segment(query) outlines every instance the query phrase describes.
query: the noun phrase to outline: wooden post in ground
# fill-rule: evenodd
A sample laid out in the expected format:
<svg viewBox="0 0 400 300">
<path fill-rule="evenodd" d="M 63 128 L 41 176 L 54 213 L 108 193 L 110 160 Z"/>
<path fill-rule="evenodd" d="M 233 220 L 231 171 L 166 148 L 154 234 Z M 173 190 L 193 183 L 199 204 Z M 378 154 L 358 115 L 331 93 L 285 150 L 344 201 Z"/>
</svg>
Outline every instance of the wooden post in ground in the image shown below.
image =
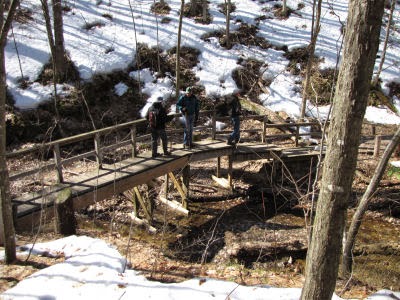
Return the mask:
<svg viewBox="0 0 400 300">
<path fill-rule="evenodd" d="M 380 150 L 382 137 L 381 135 L 377 135 L 375 136 L 374 153 L 374 157 L 379 157 Z"/>
<path fill-rule="evenodd" d="M 187 197 L 186 194 L 176 178 L 172 172 L 170 172 L 168 173 L 173 182 L 175 187 L 180 195 L 182 199 L 182 206 L 185 208 L 187 208 L 187 200 L 186 202 Z M 183 183 L 186 179 L 182 179 Z"/>
<path fill-rule="evenodd" d="M 154 189 L 155 187 L 156 186 L 154 182 L 150 181 L 146 184 L 147 186 L 147 198 L 148 204 L 147 202 L 147 207 L 151 216 L 152 219 L 153 215 L 155 205 L 155 201 L 154 197 L 152 197 L 151 189 Z"/>
<path fill-rule="evenodd" d="M 151 215 L 142 197 L 138 188 L 139 187 L 134 187 L 134 189 L 133 189 L 136 196 L 136 198 L 140 204 L 140 205 L 142 208 L 146 218 L 150 224 L 152 220 L 152 219 Z"/>
<path fill-rule="evenodd" d="M 217 159 L 216 175 L 216 176 L 218 179 L 221 175 L 221 157 L 218 156 Z"/>
<path fill-rule="evenodd" d="M 136 134 L 137 132 L 136 125 L 133 125 L 130 130 L 131 140 L 132 153 L 132 157 L 136 157 L 137 156 L 136 141 Z"/>
<path fill-rule="evenodd" d="M 70 188 L 65 188 L 58 193 L 56 200 L 54 204 L 55 226 L 55 231 L 58 233 L 66 236 L 76 234 L 76 228 L 77 222 L 74 213 L 72 197 L 72 193 Z"/>
<path fill-rule="evenodd" d="M 268 117 L 266 116 L 264 116 L 263 119 L 262 137 L 262 140 L 261 138 L 262 143 L 266 143 L 266 125 L 268 121 Z"/>
<path fill-rule="evenodd" d="M 182 204 L 185 209 L 187 209 L 187 203 L 186 199 L 189 198 L 189 193 L 190 175 L 190 165 L 188 164 L 183 168 L 182 173 L 182 186 L 185 193 L 185 200 Z"/>
<path fill-rule="evenodd" d="M 228 158 L 228 180 L 229 186 L 231 191 L 233 191 L 233 179 L 232 181 L 233 175 L 232 173 L 233 169 L 233 159 L 232 155 L 229 155 Z"/>
<path fill-rule="evenodd" d="M 101 145 L 100 136 L 99 134 L 95 134 L 94 143 L 96 156 L 96 160 L 99 168 L 102 168 L 102 154 Z"/>
<path fill-rule="evenodd" d="M 296 126 L 295 141 L 295 147 L 298 147 L 299 143 L 299 133 L 300 129 L 299 127 L 301 126 L 297 125 Z"/>
<path fill-rule="evenodd" d="M 164 195 L 167 200 L 168 198 L 168 193 L 169 183 L 169 179 L 168 174 L 165 174 L 164 177 L 164 185 L 165 183 L 164 190 Z"/>
<path fill-rule="evenodd" d="M 272 161 L 271 179 L 271 184 L 273 189 L 276 184 L 278 182 L 276 181 L 277 169 L 279 161 L 277 159 L 273 158 Z"/>
<path fill-rule="evenodd" d="M 60 150 L 59 145 L 60 144 L 55 144 L 53 149 L 54 157 L 57 173 L 57 179 L 58 183 L 62 183 L 63 181 L 62 167 Z"/>
<path fill-rule="evenodd" d="M 212 140 L 215 140 L 216 136 L 216 111 L 214 108 L 212 116 Z"/>
<path fill-rule="evenodd" d="M 129 193 L 128 193 L 132 202 L 133 206 L 133 213 L 135 217 L 138 217 L 138 209 L 139 205 L 135 191 L 132 189 L 133 190 Z"/>
</svg>

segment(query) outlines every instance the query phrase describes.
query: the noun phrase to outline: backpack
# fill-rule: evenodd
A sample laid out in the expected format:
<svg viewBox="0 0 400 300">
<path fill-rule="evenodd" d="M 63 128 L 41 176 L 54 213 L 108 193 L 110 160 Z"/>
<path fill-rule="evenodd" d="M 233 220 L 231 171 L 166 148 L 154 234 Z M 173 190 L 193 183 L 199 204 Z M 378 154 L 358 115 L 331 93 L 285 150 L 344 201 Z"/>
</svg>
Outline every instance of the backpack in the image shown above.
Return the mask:
<svg viewBox="0 0 400 300">
<path fill-rule="evenodd" d="M 242 115 L 241 114 L 241 105 L 238 99 L 233 97 L 232 98 L 228 100 L 229 110 L 229 115 L 234 116 Z"/>
<path fill-rule="evenodd" d="M 159 110 L 154 108 L 149 111 L 149 124 L 151 128 L 156 128 L 158 124 Z"/>
</svg>

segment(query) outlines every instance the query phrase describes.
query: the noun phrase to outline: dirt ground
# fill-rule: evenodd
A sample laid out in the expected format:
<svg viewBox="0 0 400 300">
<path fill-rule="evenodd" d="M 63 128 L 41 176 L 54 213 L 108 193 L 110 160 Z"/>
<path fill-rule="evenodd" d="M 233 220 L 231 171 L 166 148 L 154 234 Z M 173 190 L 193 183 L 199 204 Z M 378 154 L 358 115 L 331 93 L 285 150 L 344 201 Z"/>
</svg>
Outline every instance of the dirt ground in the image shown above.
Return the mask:
<svg viewBox="0 0 400 300">
<path fill-rule="evenodd" d="M 262 161 L 252 161 L 235 165 L 234 176 L 234 193 L 222 188 L 211 179 L 211 175 L 215 173 L 215 160 L 191 164 L 191 173 L 190 200 L 188 204 L 189 216 L 179 214 L 157 201 L 154 209 L 152 226 L 157 229 L 157 233 L 150 233 L 145 227 L 135 226 L 129 232 L 132 204 L 127 198 L 120 196 L 105 200 L 82 211 L 77 214 L 78 226 L 77 234 L 100 238 L 116 246 L 121 254 L 125 255 L 130 263 L 131 268 L 142 271 L 148 279 L 166 282 L 176 282 L 202 276 L 228 280 L 245 285 L 265 284 L 278 287 L 301 287 L 303 283 L 304 260 L 306 253 L 306 232 L 304 224 L 305 207 L 296 202 L 292 195 L 274 199 L 268 191 L 260 194 L 260 178 L 267 176 Z M 399 232 L 400 227 L 398 193 L 400 181 L 385 176 L 368 214 L 383 223 L 390 225 L 391 230 Z M 60 262 L 64 259 L 32 255 L 28 257 L 20 257 L 15 263 L 8 265 L 1 264 L 0 279 L 0 293 L 8 289 L 34 272 Z M 376 282 L 364 280 L 365 274 L 356 273 L 350 282 L 338 278 L 336 292 L 341 297 L 363 299 L 378 289 L 391 287 L 386 281 Z M 377 161 L 369 154 L 360 156 L 354 187 L 355 192 L 360 195 L 368 183 Z M 28 243 L 52 240 L 62 237 L 53 233 L 52 226 L 43 226 L 40 234 L 17 234 L 17 244 L 22 246 Z M 151 199 L 163 190 L 163 178 L 158 178 L 156 188 L 142 187 L 141 191 Z M 389 281 L 400 274 L 388 271 L 380 276 L 387 276 Z M 226 161 L 222 160 L 222 177 L 226 176 Z M 179 201 L 178 195 L 170 186 L 170 195 Z M 303 246 L 294 251 L 291 247 L 294 243 Z M 272 243 L 279 244 L 281 248 L 271 247 Z M 400 257 L 398 250 L 395 254 L 398 261 Z M 399 242 L 394 234 L 394 243 Z M 252 247 L 243 247 L 247 242 Z M 139 216 L 144 218 L 143 212 L 139 212 Z M 270 236 L 275 236 L 269 244 Z M 262 244 L 259 237 L 263 237 Z"/>
</svg>

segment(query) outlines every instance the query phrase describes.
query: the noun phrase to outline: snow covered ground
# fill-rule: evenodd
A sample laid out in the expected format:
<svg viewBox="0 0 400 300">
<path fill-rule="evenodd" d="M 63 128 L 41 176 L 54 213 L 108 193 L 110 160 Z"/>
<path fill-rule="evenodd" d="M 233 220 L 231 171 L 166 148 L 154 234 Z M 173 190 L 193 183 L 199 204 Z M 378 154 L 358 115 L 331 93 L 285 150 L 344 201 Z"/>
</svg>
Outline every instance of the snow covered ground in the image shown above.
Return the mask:
<svg viewBox="0 0 400 300">
<path fill-rule="evenodd" d="M 151 0 L 134 1 L 116 0 L 99 1 L 83 0 L 81 1 L 64 1 L 70 10 L 64 14 L 65 45 L 83 80 L 90 80 L 94 74 L 109 72 L 126 68 L 134 59 L 136 42 L 146 44 L 150 47 L 158 45 L 165 51 L 176 46 L 180 4 L 179 0 L 167 2 L 172 9 L 167 17 L 172 21 L 160 24 L 162 16 L 157 16 L 150 12 L 150 6 L 155 2 Z M 300 115 L 301 95 L 297 83 L 300 79 L 286 71 L 288 61 L 283 55 L 283 51 L 238 45 L 229 50 L 221 47 L 215 37 L 205 41 L 199 38 L 205 33 L 217 30 L 223 30 L 225 26 L 225 17 L 217 6 L 222 1 L 210 1 L 209 7 L 213 22 L 207 25 L 196 23 L 191 19 L 184 18 L 182 30 L 182 46 L 191 46 L 200 50 L 199 63 L 192 69 L 200 80 L 197 84 L 205 86 L 206 95 L 223 95 L 231 93 L 237 88 L 230 72 L 235 69 L 239 58 L 255 58 L 265 62 L 263 77 L 270 80 L 269 93 L 259 95 L 263 104 L 273 110 L 286 111 L 292 118 Z M 21 6 L 32 9 L 32 20 L 28 23 L 14 23 L 13 34 L 9 35 L 6 56 L 7 84 L 16 101 L 16 106 L 22 109 L 34 108 L 41 102 L 48 99 L 52 91 L 52 86 L 43 86 L 38 83 L 34 83 L 26 89 L 21 89 L 17 81 L 23 76 L 35 81 L 44 64 L 49 61 L 49 47 L 39 0 L 22 1 Z M 240 26 L 239 21 L 259 25 L 259 35 L 278 46 L 286 45 L 290 50 L 309 44 L 312 12 L 312 1 L 304 1 L 304 8 L 297 10 L 285 21 L 273 17 L 272 6 L 280 2 L 242 0 L 235 2 L 236 9 L 232 14 L 232 32 Z M 315 54 L 323 58 L 322 69 L 335 67 L 341 43 L 341 28 L 347 17 L 347 2 L 343 0 L 323 2 L 321 28 Z M 388 92 L 387 83 L 400 80 L 400 33 L 393 30 L 381 76 L 383 91 Z M 158 78 L 147 69 L 140 70 L 140 77 L 144 84 L 143 92 L 151 96 L 149 102 L 153 101 L 159 96 L 169 96 L 175 93 L 174 86 L 169 78 Z M 366 117 L 369 121 L 383 123 L 400 124 L 400 117 L 384 107 L 368 107 Z M 65 84 L 58 87 L 59 93 L 68 93 L 72 87 Z M 116 94 L 122 95 L 126 90 L 122 84 L 117 84 L 115 90 Z M 318 116 L 317 109 L 309 104 L 307 114 Z M 293 9 L 297 9 L 299 1 L 288 0 L 288 6 Z M 400 16 L 398 8 L 394 15 L 394 24 L 399 24 Z M 318 112 L 323 116 L 327 111 L 327 107 L 321 107 Z M 86 25 L 95 23 L 102 24 L 88 30 Z M 394 99 L 395 106 L 400 110 L 400 99 Z M 262 20 L 256 21 L 256 17 L 267 16 Z M 382 41 L 386 29 L 382 28 Z M 137 77 L 139 72 L 134 72 L 132 76 Z"/>
<path fill-rule="evenodd" d="M 32 253 L 38 255 L 65 256 L 65 262 L 54 265 L 36 272 L 5 292 L 0 296 L 1 300 L 22 299 L 98 299 L 110 300 L 125 299 L 200 300 L 210 299 L 215 300 L 224 300 L 228 299 L 237 300 L 299 300 L 301 292 L 301 288 L 278 288 L 270 286 L 245 286 L 229 281 L 225 281 L 206 278 L 195 278 L 179 283 L 162 283 L 148 280 L 137 271 L 126 268 L 126 260 L 120 253 L 102 240 L 84 236 L 72 236 L 46 243 L 35 244 Z M 400 296 L 400 292 L 394 292 L 387 290 L 382 290 L 366 298 L 372 300 L 393 300 Z M 33 245 L 27 245 L 21 249 L 21 254 L 28 251 Z M 343 299 L 334 294 L 332 300 Z"/>
</svg>

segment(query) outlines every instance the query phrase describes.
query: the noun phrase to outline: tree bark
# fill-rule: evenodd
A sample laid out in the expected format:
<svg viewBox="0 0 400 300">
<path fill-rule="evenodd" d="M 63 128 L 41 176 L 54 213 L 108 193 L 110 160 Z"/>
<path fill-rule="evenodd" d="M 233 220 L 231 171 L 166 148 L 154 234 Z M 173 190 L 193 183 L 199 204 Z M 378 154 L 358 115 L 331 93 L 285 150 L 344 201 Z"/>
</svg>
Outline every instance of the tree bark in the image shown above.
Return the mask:
<svg viewBox="0 0 400 300">
<path fill-rule="evenodd" d="M 43 13 L 45 19 L 46 29 L 50 47 L 52 58 L 54 77 L 56 83 L 60 83 L 65 81 L 67 79 L 68 61 L 65 49 L 63 33 L 63 28 L 62 7 L 61 0 L 52 0 L 53 18 L 53 27 L 51 24 L 51 19 L 47 0 L 41 0 Z"/>
<path fill-rule="evenodd" d="M 387 146 L 383 155 L 366 190 L 361 199 L 358 205 L 355 213 L 353 217 L 348 231 L 347 238 L 344 249 L 342 262 L 343 266 L 343 275 L 347 276 L 351 273 L 352 269 L 352 252 L 355 242 L 356 236 L 358 232 L 363 217 L 367 209 L 370 200 L 377 188 L 386 168 L 388 162 L 392 154 L 400 142 L 400 126 L 397 131 L 393 137 L 391 141 Z"/>
<path fill-rule="evenodd" d="M 323 169 L 320 192 L 318 200 L 310 247 L 307 254 L 305 274 L 305 282 L 302 292 L 301 299 L 305 300 L 316 299 L 331 299 L 335 288 L 342 245 L 343 230 L 345 225 L 346 212 L 357 160 L 358 146 L 361 131 L 361 127 L 367 104 L 370 85 L 375 59 L 379 44 L 379 38 L 384 5 L 384 0 L 354 0 L 349 2 L 349 12 L 345 36 L 343 59 L 340 69 L 334 98 L 330 131 L 327 141 L 327 151 Z"/>
<path fill-rule="evenodd" d="M 53 12 L 54 33 L 55 51 L 55 58 L 54 58 L 56 81 L 57 83 L 63 82 L 67 79 L 68 61 L 65 48 L 63 32 L 63 23 L 62 8 L 62 4 L 61 0 L 52 0 Z"/>
<path fill-rule="evenodd" d="M 282 3 L 282 16 L 287 16 L 287 0 L 283 0 Z"/>
<path fill-rule="evenodd" d="M 183 17 L 185 0 L 181 0 L 181 4 L 179 20 L 178 34 L 178 38 L 176 52 L 176 98 L 180 97 L 179 96 L 180 86 L 180 53 L 181 37 L 182 23 Z M 178 112 L 178 108 L 177 107 L 176 112 Z"/>
<path fill-rule="evenodd" d="M 231 4 L 231 0 L 225 0 L 226 10 L 226 44 L 226 48 L 229 49 L 231 48 L 230 33 L 230 22 Z"/>
<path fill-rule="evenodd" d="M 314 56 L 316 43 L 320 29 L 320 22 L 321 12 L 322 0 L 318 0 L 316 8 L 316 14 L 315 23 L 312 27 L 311 38 L 310 44 L 308 47 L 308 59 L 306 68 L 305 81 L 303 87 L 302 99 L 302 103 L 300 115 L 300 119 L 303 120 L 305 116 L 305 114 L 309 88 L 311 79 L 311 72 Z M 315 7 L 315 0 L 314 2 L 314 9 Z M 314 23 L 314 17 L 312 22 Z"/>
<path fill-rule="evenodd" d="M 206 23 L 207 21 L 207 12 L 208 4 L 207 0 L 203 0 L 202 5 L 202 12 L 203 10 L 202 14 L 203 22 Z"/>
<path fill-rule="evenodd" d="M 9 10 L 7 15 L 4 20 L 4 2 L 0 6 L 0 26 L 1 30 L 0 45 L 0 244 L 4 244 L 5 248 L 5 262 L 10 263 L 16 259 L 16 252 L 15 231 L 13 221 L 12 207 L 9 190 L 9 181 L 8 170 L 6 160 L 6 128 L 5 115 L 6 93 L 7 86 L 6 83 L 6 76 L 4 51 L 7 41 L 7 36 L 18 5 L 19 5 L 19 0 L 13 0 L 10 4 Z"/>
</svg>

